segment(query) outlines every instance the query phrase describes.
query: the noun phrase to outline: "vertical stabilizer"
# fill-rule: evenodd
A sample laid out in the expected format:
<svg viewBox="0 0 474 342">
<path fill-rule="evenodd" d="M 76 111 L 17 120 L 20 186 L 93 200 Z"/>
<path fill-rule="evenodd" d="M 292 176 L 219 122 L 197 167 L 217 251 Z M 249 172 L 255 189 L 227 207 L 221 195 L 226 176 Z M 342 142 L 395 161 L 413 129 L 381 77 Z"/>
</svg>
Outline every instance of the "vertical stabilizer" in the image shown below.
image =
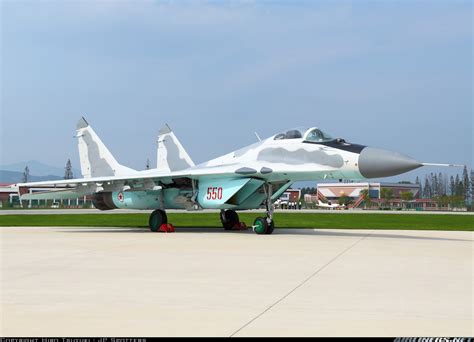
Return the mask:
<svg viewBox="0 0 474 342">
<path fill-rule="evenodd" d="M 132 174 L 137 171 L 134 170 L 119 164 L 86 120 L 82 117 L 77 124 L 76 128 L 81 169 L 82 174 L 84 178 L 111 176 L 116 176 Z"/>
<path fill-rule="evenodd" d="M 169 126 L 166 124 L 159 130 L 157 156 L 157 167 L 158 171 L 169 172 L 182 170 L 194 166 L 194 163 Z"/>
</svg>

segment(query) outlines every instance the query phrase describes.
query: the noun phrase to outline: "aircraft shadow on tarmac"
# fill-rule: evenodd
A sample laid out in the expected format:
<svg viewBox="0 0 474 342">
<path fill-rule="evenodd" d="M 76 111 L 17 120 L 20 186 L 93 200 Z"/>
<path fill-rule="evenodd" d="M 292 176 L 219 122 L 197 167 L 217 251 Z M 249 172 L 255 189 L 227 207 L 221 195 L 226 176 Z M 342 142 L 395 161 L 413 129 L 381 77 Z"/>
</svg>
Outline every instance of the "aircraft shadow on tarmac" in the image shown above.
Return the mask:
<svg viewBox="0 0 474 342">
<path fill-rule="evenodd" d="M 453 241 L 474 242 L 470 239 L 460 239 L 424 236 L 416 236 L 397 234 L 377 233 L 372 230 L 367 230 L 367 232 L 330 231 L 320 229 L 318 230 L 299 228 L 287 228 L 283 229 L 275 229 L 272 235 L 292 235 L 315 236 L 351 237 L 365 237 L 363 236 L 379 238 L 400 239 L 427 240 Z M 152 232 L 147 228 L 102 228 L 96 228 L 90 227 L 77 229 L 75 228 L 60 229 L 59 232 L 76 233 L 127 233 L 168 234 L 170 233 L 158 233 Z M 225 231 L 219 228 L 195 227 L 191 228 L 183 227 L 177 227 L 175 233 L 199 233 L 230 234 L 254 234 L 251 229 L 239 231 Z M 424 232 L 422 231 L 413 231 L 416 232 Z"/>
</svg>

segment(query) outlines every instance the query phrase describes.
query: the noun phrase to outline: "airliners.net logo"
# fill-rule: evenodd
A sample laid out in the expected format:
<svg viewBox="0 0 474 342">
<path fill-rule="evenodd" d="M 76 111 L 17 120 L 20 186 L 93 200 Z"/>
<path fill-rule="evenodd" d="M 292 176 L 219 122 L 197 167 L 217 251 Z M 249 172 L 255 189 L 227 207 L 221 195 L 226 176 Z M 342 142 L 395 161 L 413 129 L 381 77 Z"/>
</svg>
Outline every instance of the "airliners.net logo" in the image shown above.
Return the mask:
<svg viewBox="0 0 474 342">
<path fill-rule="evenodd" d="M 474 338 L 460 337 L 399 337 L 394 340 L 394 342 L 474 342 Z"/>
</svg>

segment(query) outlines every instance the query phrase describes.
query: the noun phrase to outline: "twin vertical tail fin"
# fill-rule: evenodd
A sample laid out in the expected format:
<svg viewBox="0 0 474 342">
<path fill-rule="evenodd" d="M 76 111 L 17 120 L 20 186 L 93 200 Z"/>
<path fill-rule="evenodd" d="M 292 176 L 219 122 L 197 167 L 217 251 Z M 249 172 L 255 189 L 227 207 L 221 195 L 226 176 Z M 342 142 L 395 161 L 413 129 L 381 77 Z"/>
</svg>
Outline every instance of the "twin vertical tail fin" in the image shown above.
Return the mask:
<svg viewBox="0 0 474 342">
<path fill-rule="evenodd" d="M 84 178 L 129 175 L 137 172 L 137 171 L 124 166 L 118 163 L 117 161 L 92 128 L 84 118 L 81 118 L 77 124 L 76 128 L 81 169 L 82 174 Z"/>
<path fill-rule="evenodd" d="M 76 128 L 80 161 L 83 178 L 131 175 L 139 172 L 120 164 L 117 161 L 92 128 L 84 118 L 81 118 L 77 124 Z M 159 132 L 157 158 L 157 171 L 168 172 L 183 170 L 195 165 L 192 160 L 168 125 L 165 125 Z"/>
<path fill-rule="evenodd" d="M 195 165 L 194 163 L 186 151 L 169 126 L 165 124 L 159 132 L 158 140 L 157 159 L 157 171 L 167 172 L 178 171 L 186 169 Z"/>
</svg>

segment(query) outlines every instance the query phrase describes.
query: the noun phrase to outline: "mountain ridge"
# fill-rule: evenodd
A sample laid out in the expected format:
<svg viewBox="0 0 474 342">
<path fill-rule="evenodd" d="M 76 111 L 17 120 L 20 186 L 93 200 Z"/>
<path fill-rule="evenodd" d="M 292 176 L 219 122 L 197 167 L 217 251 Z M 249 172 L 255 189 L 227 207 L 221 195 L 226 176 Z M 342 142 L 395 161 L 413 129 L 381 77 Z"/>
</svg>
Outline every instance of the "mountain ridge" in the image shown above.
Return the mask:
<svg viewBox="0 0 474 342">
<path fill-rule="evenodd" d="M 29 168 L 30 177 L 44 177 L 53 175 L 62 179 L 66 168 L 64 167 L 52 166 L 36 160 L 31 160 L 27 161 L 23 161 L 14 163 L 0 165 L 0 170 L 5 171 L 16 172 L 23 173 L 26 166 Z M 82 177 L 80 170 L 73 168 L 72 170 L 75 178 L 79 178 Z"/>
</svg>

